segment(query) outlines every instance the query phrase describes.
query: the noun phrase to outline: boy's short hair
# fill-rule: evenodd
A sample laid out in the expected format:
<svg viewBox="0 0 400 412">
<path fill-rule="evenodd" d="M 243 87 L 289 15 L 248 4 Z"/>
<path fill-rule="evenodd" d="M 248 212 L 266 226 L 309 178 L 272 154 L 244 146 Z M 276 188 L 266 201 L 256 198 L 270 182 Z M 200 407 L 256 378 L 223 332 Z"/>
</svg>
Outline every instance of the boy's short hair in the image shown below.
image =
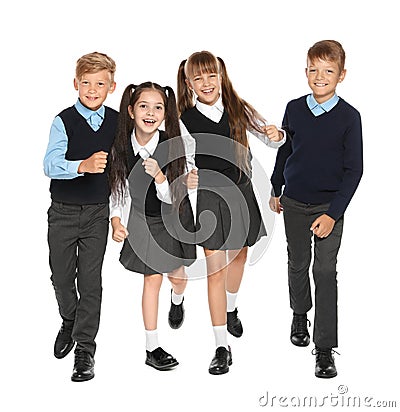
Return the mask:
<svg viewBox="0 0 400 412">
<path fill-rule="evenodd" d="M 105 54 L 97 52 L 93 52 L 85 55 L 81 57 L 77 60 L 76 67 L 76 77 L 79 81 L 85 73 L 96 73 L 100 71 L 105 70 L 109 71 L 111 78 L 111 82 L 114 82 L 114 74 L 116 70 L 116 65 L 114 60 Z"/>
<path fill-rule="evenodd" d="M 307 57 L 311 62 L 320 59 L 338 63 L 340 72 L 344 71 L 345 61 L 345 52 L 342 46 L 338 41 L 332 40 L 323 40 L 316 43 L 308 50 Z"/>
</svg>

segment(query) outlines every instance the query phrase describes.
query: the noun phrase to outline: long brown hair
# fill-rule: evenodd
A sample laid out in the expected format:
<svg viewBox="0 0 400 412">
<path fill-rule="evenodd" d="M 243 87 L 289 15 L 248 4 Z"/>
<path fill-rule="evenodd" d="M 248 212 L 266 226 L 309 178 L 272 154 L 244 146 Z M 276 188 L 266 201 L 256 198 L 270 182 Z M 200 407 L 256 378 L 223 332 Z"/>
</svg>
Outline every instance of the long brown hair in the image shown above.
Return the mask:
<svg viewBox="0 0 400 412">
<path fill-rule="evenodd" d="M 126 87 L 121 99 L 116 136 L 110 152 L 110 164 L 109 181 L 112 192 L 121 203 L 123 201 L 126 181 L 128 174 L 128 148 L 130 144 L 131 135 L 135 125 L 135 121 L 130 116 L 128 110 L 128 106 L 133 107 L 140 97 L 142 92 L 149 89 L 158 91 L 162 97 L 165 107 L 165 130 L 169 144 L 169 160 L 166 170 L 166 175 L 170 186 L 173 205 L 177 206 L 180 202 L 186 193 L 186 188 L 178 178 L 184 175 L 186 163 L 184 146 L 180 134 L 179 120 L 177 110 L 175 95 L 172 88 L 168 86 L 164 87 L 152 82 L 146 82 L 137 86 L 132 84 Z"/>
<path fill-rule="evenodd" d="M 177 79 L 177 88 L 178 110 L 179 114 L 195 106 L 193 91 L 187 86 L 186 81 L 196 74 L 203 73 L 217 73 L 221 76 L 222 80 L 221 90 L 222 94 L 222 103 L 228 115 L 231 137 L 240 144 L 236 144 L 236 159 L 240 170 L 249 171 L 250 167 L 248 157 L 248 151 L 249 145 L 247 135 L 247 129 L 253 129 L 264 134 L 262 127 L 266 125 L 266 120 L 248 103 L 237 94 L 229 78 L 224 61 L 220 58 L 207 51 L 194 52 L 187 60 L 183 60 L 179 67 Z"/>
</svg>

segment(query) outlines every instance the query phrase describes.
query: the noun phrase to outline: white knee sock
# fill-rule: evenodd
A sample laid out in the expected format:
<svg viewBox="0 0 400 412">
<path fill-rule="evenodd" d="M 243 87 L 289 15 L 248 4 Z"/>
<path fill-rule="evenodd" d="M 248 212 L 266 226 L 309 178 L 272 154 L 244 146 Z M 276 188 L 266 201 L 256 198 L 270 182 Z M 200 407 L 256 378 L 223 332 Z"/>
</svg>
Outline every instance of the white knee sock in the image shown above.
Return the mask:
<svg viewBox="0 0 400 412">
<path fill-rule="evenodd" d="M 217 326 L 213 326 L 213 328 L 215 339 L 216 346 L 217 348 L 222 346 L 228 349 L 227 334 L 227 325 L 225 324 L 226 325 Z"/>
<path fill-rule="evenodd" d="M 184 293 L 180 294 L 176 294 L 172 289 L 171 300 L 172 298 L 172 303 L 176 305 L 180 305 L 182 303 L 184 295 Z"/>
<path fill-rule="evenodd" d="M 158 338 L 158 333 L 157 329 L 153 330 L 145 330 L 146 342 L 146 350 L 150 352 L 151 352 L 157 348 L 159 347 Z"/>
<path fill-rule="evenodd" d="M 227 302 L 227 312 L 232 312 L 235 310 L 236 306 L 237 293 L 231 293 L 227 291 L 226 290 Z"/>
</svg>

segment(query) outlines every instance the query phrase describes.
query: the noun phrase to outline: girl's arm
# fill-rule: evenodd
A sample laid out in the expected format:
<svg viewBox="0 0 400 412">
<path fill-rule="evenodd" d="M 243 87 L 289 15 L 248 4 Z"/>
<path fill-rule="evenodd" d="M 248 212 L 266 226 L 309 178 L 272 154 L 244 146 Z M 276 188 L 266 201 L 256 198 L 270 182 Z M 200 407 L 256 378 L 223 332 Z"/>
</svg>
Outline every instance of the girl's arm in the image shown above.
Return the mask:
<svg viewBox="0 0 400 412">
<path fill-rule="evenodd" d="M 123 211 L 129 197 L 130 197 L 129 192 L 129 186 L 126 181 L 124 193 L 124 197 L 122 200 L 117 198 L 113 193 L 110 197 L 110 214 L 112 230 L 112 239 L 115 241 L 120 242 L 124 240 L 128 236 L 128 232 L 126 228 L 121 221 L 123 217 Z"/>
<path fill-rule="evenodd" d="M 265 133 L 261 133 L 251 127 L 248 131 L 260 140 L 265 144 L 270 147 L 276 149 L 280 147 L 285 143 L 286 139 L 286 133 L 284 129 L 278 128 L 274 125 L 265 125 L 262 127 Z"/>
</svg>

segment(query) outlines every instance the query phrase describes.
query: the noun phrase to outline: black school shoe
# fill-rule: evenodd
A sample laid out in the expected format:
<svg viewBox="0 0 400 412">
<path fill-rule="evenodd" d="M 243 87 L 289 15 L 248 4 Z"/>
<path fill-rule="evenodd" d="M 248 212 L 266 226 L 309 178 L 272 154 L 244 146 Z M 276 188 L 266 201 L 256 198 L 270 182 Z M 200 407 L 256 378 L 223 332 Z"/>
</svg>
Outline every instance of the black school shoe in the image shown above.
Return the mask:
<svg viewBox="0 0 400 412">
<path fill-rule="evenodd" d="M 232 364 L 232 358 L 231 349 L 228 345 L 228 350 L 224 347 L 221 346 L 216 349 L 215 355 L 209 367 L 209 373 L 213 375 L 219 375 L 227 373 L 229 370 L 229 368 Z"/>
<path fill-rule="evenodd" d="M 310 336 L 308 330 L 308 326 L 310 325 L 310 321 L 307 319 L 307 315 L 303 314 L 299 315 L 294 313 L 291 326 L 291 330 L 290 339 L 293 345 L 303 347 L 308 346 L 310 342 Z"/>
<path fill-rule="evenodd" d="M 158 370 L 162 371 L 166 370 L 170 370 L 177 366 L 179 363 L 173 356 L 169 354 L 160 347 L 159 347 L 154 350 L 150 352 L 146 350 L 146 359 L 145 363 L 150 366 Z"/>
<path fill-rule="evenodd" d="M 75 350 L 75 355 L 74 368 L 73 373 L 70 379 L 75 382 L 81 382 L 89 380 L 94 378 L 94 363 L 95 365 L 94 359 L 88 352 L 78 349 Z"/>
<path fill-rule="evenodd" d="M 242 324 L 239 318 L 238 317 L 238 310 L 237 308 L 232 312 L 227 312 L 227 329 L 229 333 L 235 337 L 241 337 L 243 333 L 243 329 Z"/>
<path fill-rule="evenodd" d="M 57 359 L 61 359 L 65 357 L 73 348 L 75 343 L 72 338 L 72 332 L 74 324 L 74 321 L 63 320 L 62 325 L 57 335 L 54 345 L 54 355 Z"/>
<path fill-rule="evenodd" d="M 171 291 L 171 305 L 168 316 L 168 322 L 170 326 L 172 329 L 176 329 L 180 328 L 183 323 L 184 319 L 185 312 L 183 304 L 183 299 L 181 304 L 177 305 L 175 305 L 172 301 L 172 289 Z"/>
<path fill-rule="evenodd" d="M 333 355 L 333 353 L 338 353 L 330 348 L 323 349 L 316 346 L 312 353 L 317 356 L 316 357 L 315 376 L 321 378 L 332 378 L 337 376 L 337 372 Z"/>
</svg>

